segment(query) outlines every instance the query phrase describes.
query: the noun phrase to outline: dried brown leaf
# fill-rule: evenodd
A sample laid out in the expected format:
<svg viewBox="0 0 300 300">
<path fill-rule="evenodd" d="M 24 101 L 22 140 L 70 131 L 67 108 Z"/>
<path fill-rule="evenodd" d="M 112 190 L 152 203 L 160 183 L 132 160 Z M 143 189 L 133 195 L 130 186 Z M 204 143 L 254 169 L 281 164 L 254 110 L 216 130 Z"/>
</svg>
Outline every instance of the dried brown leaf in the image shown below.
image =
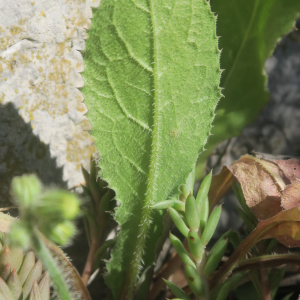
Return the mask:
<svg viewBox="0 0 300 300">
<path fill-rule="evenodd" d="M 298 181 L 295 181 L 291 184 L 287 186 L 285 190 L 283 192 L 281 203 L 283 208 L 285 209 L 289 209 L 296 206 L 300 207 L 300 180 L 296 180 Z"/>
<path fill-rule="evenodd" d="M 296 159 L 282 160 L 273 160 L 260 159 L 249 155 L 245 155 L 227 167 L 223 167 L 221 173 L 213 177 L 212 182 L 212 186 L 210 190 L 209 195 L 211 209 L 215 206 L 229 189 L 231 184 L 237 179 L 240 183 L 247 204 L 254 214 L 260 220 L 265 220 L 272 217 L 281 211 L 287 209 L 300 205 L 300 161 Z"/>
<path fill-rule="evenodd" d="M 228 167 L 240 184 L 247 204 L 258 219 L 262 220 L 267 219 L 277 214 L 282 210 L 281 203 L 281 193 L 286 185 L 281 176 L 279 168 L 277 167 L 275 163 L 259 159 L 249 155 L 245 155 Z"/>
<path fill-rule="evenodd" d="M 228 167 L 224 166 L 221 172 L 217 175 L 213 176 L 210 189 L 208 194 L 210 205 L 210 212 L 212 211 L 215 206 L 216 205 L 217 205 L 222 198 L 228 191 L 231 187 L 231 186 L 236 180 L 236 179 L 228 168 Z"/>
<path fill-rule="evenodd" d="M 277 165 L 283 172 L 285 177 L 291 182 L 288 183 L 293 183 L 299 179 L 300 179 L 300 161 L 297 159 L 289 159 L 287 160 L 274 160 L 274 161 Z"/>
</svg>

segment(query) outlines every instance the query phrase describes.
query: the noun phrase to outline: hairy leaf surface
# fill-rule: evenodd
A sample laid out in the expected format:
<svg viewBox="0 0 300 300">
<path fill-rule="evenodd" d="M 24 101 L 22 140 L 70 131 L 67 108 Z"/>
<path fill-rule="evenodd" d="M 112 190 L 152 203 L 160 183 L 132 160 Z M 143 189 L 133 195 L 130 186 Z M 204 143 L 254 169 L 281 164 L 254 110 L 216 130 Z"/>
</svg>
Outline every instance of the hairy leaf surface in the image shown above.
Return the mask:
<svg viewBox="0 0 300 300">
<path fill-rule="evenodd" d="M 221 62 L 221 68 L 225 70 L 222 75 L 220 86 L 224 88 L 223 93 L 225 97 L 217 107 L 216 114 L 212 131 L 213 135 L 209 140 L 206 146 L 208 150 L 199 158 L 197 172 L 199 178 L 201 175 L 206 159 L 212 150 L 221 142 L 228 138 L 239 135 L 244 126 L 253 121 L 269 99 L 269 94 L 266 89 L 266 84 L 267 78 L 264 72 L 264 65 L 267 58 L 271 56 L 277 41 L 285 34 L 292 30 L 300 10 L 300 0 L 210 0 L 212 11 L 218 14 L 217 33 L 220 38 L 219 48 L 222 49 Z"/>
<path fill-rule="evenodd" d="M 120 206 L 116 211 L 115 217 L 121 228 L 111 259 L 107 266 L 108 272 L 106 279 L 116 298 L 130 299 L 141 268 L 147 268 L 154 263 L 156 242 L 162 232 L 162 215 L 158 212 L 152 212 L 150 207 L 155 203 L 166 199 L 178 191 L 178 186 L 184 182 L 192 169 L 198 155 L 203 149 L 209 135 L 215 107 L 220 97 L 219 81 L 220 77 L 218 41 L 215 31 L 216 19 L 210 11 L 209 4 L 204 0 L 152 0 L 148 1 L 144 0 L 102 0 L 99 9 L 95 10 L 84 57 L 85 65 L 83 94 L 89 111 L 87 115 L 92 124 L 95 144 L 100 154 L 101 175 L 115 191 Z"/>
</svg>

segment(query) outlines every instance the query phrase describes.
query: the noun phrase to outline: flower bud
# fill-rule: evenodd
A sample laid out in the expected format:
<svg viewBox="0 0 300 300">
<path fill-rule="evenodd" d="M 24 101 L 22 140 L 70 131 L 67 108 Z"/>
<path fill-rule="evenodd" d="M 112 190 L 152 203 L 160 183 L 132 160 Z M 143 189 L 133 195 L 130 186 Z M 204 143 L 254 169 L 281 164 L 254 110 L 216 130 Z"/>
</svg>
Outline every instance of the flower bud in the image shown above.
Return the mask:
<svg viewBox="0 0 300 300">
<path fill-rule="evenodd" d="M 37 198 L 41 192 L 41 184 L 37 176 L 32 174 L 33 175 L 26 175 L 15 177 L 12 180 L 12 184 L 11 188 L 12 190 L 12 194 L 15 200 L 18 205 L 22 205 L 28 207 L 32 206 L 37 200 Z"/>
<path fill-rule="evenodd" d="M 23 249 L 28 249 L 30 245 L 30 230 L 26 225 L 24 222 L 17 220 L 13 222 L 12 223 L 10 229 L 9 236 L 10 244 L 16 247 L 19 247 Z"/>
<path fill-rule="evenodd" d="M 66 191 L 60 190 L 52 190 L 41 197 L 37 206 L 33 209 L 33 213 L 43 222 L 53 222 L 60 223 L 61 221 L 74 219 L 80 212 L 80 201 L 75 194 Z"/>
<path fill-rule="evenodd" d="M 47 237 L 56 243 L 60 245 L 64 245 L 68 243 L 71 238 L 73 237 L 76 232 L 76 228 L 74 224 L 70 221 L 65 221 L 65 222 L 57 224 L 52 230 Z"/>
</svg>

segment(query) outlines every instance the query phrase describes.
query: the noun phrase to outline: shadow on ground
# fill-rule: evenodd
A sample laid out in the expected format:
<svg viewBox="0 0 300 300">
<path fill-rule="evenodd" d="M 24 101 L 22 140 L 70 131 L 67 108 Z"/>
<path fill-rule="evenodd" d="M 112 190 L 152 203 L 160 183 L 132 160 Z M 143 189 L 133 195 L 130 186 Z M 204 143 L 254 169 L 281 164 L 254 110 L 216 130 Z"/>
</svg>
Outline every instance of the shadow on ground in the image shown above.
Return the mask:
<svg viewBox="0 0 300 300">
<path fill-rule="evenodd" d="M 18 176 L 30 173 L 35 173 L 45 185 L 52 185 L 54 184 L 60 187 L 66 187 L 66 184 L 63 180 L 63 169 L 57 167 L 55 158 L 51 158 L 49 148 L 49 146 L 40 141 L 38 137 L 34 135 L 30 124 L 24 122 L 24 121 L 13 104 L 9 103 L 4 105 L 0 105 L 0 207 L 11 205 L 9 198 L 9 190 L 11 181 L 14 176 Z"/>
</svg>

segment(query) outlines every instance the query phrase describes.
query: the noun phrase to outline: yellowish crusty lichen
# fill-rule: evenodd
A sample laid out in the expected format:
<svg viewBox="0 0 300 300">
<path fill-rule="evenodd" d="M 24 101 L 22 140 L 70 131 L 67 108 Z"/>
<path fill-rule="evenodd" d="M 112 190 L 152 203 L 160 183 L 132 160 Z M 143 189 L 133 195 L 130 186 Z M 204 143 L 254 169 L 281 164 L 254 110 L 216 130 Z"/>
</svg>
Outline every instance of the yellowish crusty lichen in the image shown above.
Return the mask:
<svg viewBox="0 0 300 300">
<path fill-rule="evenodd" d="M 5 97 L 5 93 L 2 93 L 0 97 L 0 103 L 3 102 L 3 101 Z"/>
<path fill-rule="evenodd" d="M 19 26 L 11 26 L 9 30 L 12 35 L 15 36 L 21 33 L 22 33 L 23 29 Z"/>
<path fill-rule="evenodd" d="M 27 122 L 31 122 L 33 131 L 39 136 L 41 140 L 46 140 L 49 144 L 52 155 L 63 155 L 55 151 L 59 147 L 55 133 L 49 137 L 47 127 L 59 120 L 66 123 L 61 126 L 71 126 L 69 135 L 65 145 L 65 158 L 57 157 L 61 161 L 65 161 L 65 169 L 71 169 L 72 164 L 80 175 L 80 164 L 87 165 L 90 155 L 96 152 L 92 139 L 87 131 L 91 129 L 90 123 L 84 116 L 87 107 L 82 103 L 83 98 L 77 87 L 82 86 L 82 79 L 76 71 L 82 71 L 83 65 L 82 59 L 73 48 L 74 42 L 82 50 L 83 40 L 86 36 L 85 30 L 89 28 L 91 22 L 87 7 L 99 4 L 100 0 L 67 0 L 59 7 L 61 16 L 65 20 L 60 24 L 52 19 L 54 10 L 58 8 L 53 1 L 43 5 L 41 0 L 27 2 L 27 10 L 20 7 L 20 18 L 12 25 L 3 24 L 0 17 L 0 103 L 15 102 L 22 116 Z M 71 177 L 75 175 L 64 173 L 64 179 L 74 181 Z M 14 51 L 5 52 L 13 46 Z M 58 127 L 58 136 L 63 128 Z M 46 116 L 47 122 L 43 123 L 44 120 L 42 116 Z M 30 10 L 30 14 L 22 14 Z M 0 5 L 4 0 L 0 0 Z"/>
</svg>

